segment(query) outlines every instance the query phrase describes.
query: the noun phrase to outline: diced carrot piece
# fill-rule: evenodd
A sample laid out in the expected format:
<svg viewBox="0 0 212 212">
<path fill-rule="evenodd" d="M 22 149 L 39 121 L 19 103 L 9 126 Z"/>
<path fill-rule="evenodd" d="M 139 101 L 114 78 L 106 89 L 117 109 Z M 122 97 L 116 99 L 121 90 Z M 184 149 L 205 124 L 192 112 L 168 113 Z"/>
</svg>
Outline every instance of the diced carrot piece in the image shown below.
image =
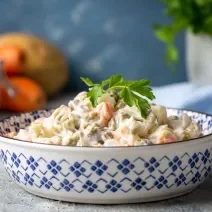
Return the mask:
<svg viewBox="0 0 212 212">
<path fill-rule="evenodd" d="M 120 130 L 121 134 L 124 134 L 122 135 L 127 134 L 127 127 L 125 126 L 126 127 L 122 127 Z"/>
<path fill-rule="evenodd" d="M 102 127 L 103 125 L 103 127 L 107 125 L 109 121 L 112 117 L 114 112 L 114 109 L 112 105 L 108 102 L 104 102 L 100 103 L 97 107 L 97 111 L 100 117 L 100 123 Z"/>
<path fill-rule="evenodd" d="M 119 132 L 115 131 L 113 133 L 112 131 L 113 138 L 118 141 L 120 140 L 121 136 Z"/>
<path fill-rule="evenodd" d="M 160 139 L 157 143 L 157 144 L 161 144 L 168 143 L 176 142 L 177 139 L 176 138 L 172 136 L 173 137 L 164 137 Z"/>
</svg>

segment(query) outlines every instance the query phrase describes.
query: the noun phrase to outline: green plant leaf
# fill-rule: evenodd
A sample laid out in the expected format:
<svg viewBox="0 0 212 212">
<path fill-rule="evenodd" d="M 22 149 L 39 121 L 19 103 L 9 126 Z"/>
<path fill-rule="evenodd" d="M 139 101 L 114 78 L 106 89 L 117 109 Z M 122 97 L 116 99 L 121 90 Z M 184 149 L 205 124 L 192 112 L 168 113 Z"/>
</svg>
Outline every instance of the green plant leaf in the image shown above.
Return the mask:
<svg viewBox="0 0 212 212">
<path fill-rule="evenodd" d="M 87 95 L 89 98 L 91 102 L 92 106 L 96 106 L 97 105 L 97 101 L 98 99 L 103 93 L 101 86 L 97 85 L 93 85 L 95 86 L 91 88 L 87 94 Z"/>
<path fill-rule="evenodd" d="M 166 26 L 154 25 L 155 34 L 157 38 L 164 42 L 169 43 L 173 43 L 174 39 L 174 36 L 172 28 L 170 26 Z"/>
<path fill-rule="evenodd" d="M 132 106 L 134 105 L 134 100 L 130 89 L 128 88 L 124 88 L 122 91 L 121 89 L 120 96 L 127 105 Z"/>
<path fill-rule="evenodd" d="M 153 100 L 155 97 L 150 87 L 147 87 L 150 85 L 150 81 L 146 79 L 143 79 L 135 81 L 124 80 L 122 76 L 120 75 L 113 75 L 108 79 L 104 80 L 99 84 L 93 84 L 89 90 L 88 94 L 87 95 L 90 100 L 92 105 L 95 107 L 98 103 L 98 98 L 104 93 L 109 92 L 112 90 L 114 90 L 118 92 L 120 97 L 125 103 L 131 107 L 136 106 L 140 112 L 142 117 L 146 118 L 149 113 L 150 105 L 148 101 L 149 100 Z M 93 82 L 88 80 L 83 80 L 84 78 L 81 79 L 87 84 L 89 82 Z"/>
<path fill-rule="evenodd" d="M 81 79 L 85 84 L 89 86 L 93 86 L 95 84 L 88 78 L 79 77 L 81 78 Z"/>
<path fill-rule="evenodd" d="M 109 83 L 109 87 L 112 87 L 118 83 L 122 81 L 123 81 L 123 77 L 120 75 L 114 75 L 110 78 Z"/>
<path fill-rule="evenodd" d="M 179 59 L 179 53 L 174 45 L 176 37 L 181 31 L 188 29 L 195 34 L 206 34 L 210 36 L 212 35 L 212 0 L 161 0 L 165 7 L 164 11 L 167 16 L 171 17 L 171 22 L 167 25 L 153 25 L 154 32 L 156 37 L 157 38 L 166 44 L 167 48 L 166 49 L 166 61 L 169 66 L 172 67 L 176 65 Z"/>
<path fill-rule="evenodd" d="M 101 86 L 103 87 L 110 83 L 110 80 L 108 79 L 103 81 L 102 80 Z"/>
<path fill-rule="evenodd" d="M 177 48 L 172 45 L 168 45 L 167 48 L 166 58 L 168 63 L 170 63 L 177 62 L 179 58 L 179 56 Z"/>
</svg>

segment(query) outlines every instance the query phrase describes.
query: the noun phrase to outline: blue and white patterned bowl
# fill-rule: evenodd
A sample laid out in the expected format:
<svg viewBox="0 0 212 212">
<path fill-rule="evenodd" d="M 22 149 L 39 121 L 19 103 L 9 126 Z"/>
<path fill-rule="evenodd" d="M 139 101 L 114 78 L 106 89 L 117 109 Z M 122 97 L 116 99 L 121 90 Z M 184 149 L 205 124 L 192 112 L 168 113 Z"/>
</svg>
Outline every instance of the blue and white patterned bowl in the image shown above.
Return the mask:
<svg viewBox="0 0 212 212">
<path fill-rule="evenodd" d="M 195 112 L 172 109 L 168 109 L 168 114 L 178 115 L 183 112 L 185 112 L 202 125 L 204 137 L 187 141 L 168 144 L 134 147 L 112 147 L 106 148 L 84 147 L 68 147 L 33 143 L 7 138 L 5 134 L 12 131 L 16 131 L 27 126 L 32 121 L 40 117 L 50 115 L 51 111 L 47 110 L 12 116 L 0 122 L 0 142 L 1 158 L 7 172 L 16 183 L 27 191 L 36 195 L 53 199 L 74 202 L 106 204 L 144 202 L 159 200 L 177 196 L 187 193 L 195 188 L 206 179 L 211 171 L 212 149 L 212 116 Z"/>
</svg>

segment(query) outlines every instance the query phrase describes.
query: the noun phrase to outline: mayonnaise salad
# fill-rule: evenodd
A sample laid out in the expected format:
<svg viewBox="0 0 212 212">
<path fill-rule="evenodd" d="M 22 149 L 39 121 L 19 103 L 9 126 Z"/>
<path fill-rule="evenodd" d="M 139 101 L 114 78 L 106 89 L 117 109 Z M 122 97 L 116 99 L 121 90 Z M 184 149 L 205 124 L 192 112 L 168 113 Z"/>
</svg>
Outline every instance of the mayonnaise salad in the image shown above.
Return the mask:
<svg viewBox="0 0 212 212">
<path fill-rule="evenodd" d="M 68 106 L 63 105 L 56 109 L 50 117 L 46 117 L 40 118 L 31 123 L 26 129 L 22 129 L 16 134 L 10 134 L 11 137 L 31 142 L 60 145 L 69 146 L 85 146 L 98 147 L 121 146 L 134 146 L 154 144 L 161 144 L 185 140 L 200 137 L 202 132 L 201 127 L 186 114 L 184 112 L 181 117 L 175 116 L 167 116 L 167 112 L 165 106 L 155 105 L 151 105 L 151 111 L 146 119 L 142 118 L 141 114 L 136 107 L 130 107 L 123 102 L 115 91 L 108 93 L 106 93 L 98 99 L 98 105 L 94 108 L 87 97 L 87 92 L 80 92 L 75 98 L 69 102 Z"/>
</svg>

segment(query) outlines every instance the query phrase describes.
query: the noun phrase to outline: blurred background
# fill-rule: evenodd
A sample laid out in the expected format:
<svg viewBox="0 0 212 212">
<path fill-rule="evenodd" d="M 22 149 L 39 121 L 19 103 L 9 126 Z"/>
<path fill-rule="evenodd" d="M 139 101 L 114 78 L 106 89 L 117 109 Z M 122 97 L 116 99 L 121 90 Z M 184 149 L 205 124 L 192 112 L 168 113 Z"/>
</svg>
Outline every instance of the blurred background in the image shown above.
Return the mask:
<svg viewBox="0 0 212 212">
<path fill-rule="evenodd" d="M 186 68 L 185 41 L 184 31 L 177 36 L 176 45 L 179 51 L 179 59 L 176 72 L 172 72 L 166 64 L 164 60 L 165 45 L 156 38 L 152 27 L 154 23 L 166 24 L 170 22 L 170 18 L 162 13 L 166 6 L 157 0 L 146 1 L 142 0 L 71 0 L 0 0 L 0 13 L 2 14 L 0 24 L 0 43 L 13 48 L 19 47 L 26 52 L 21 61 L 26 64 L 21 66 L 24 71 L 23 75 L 28 77 L 40 85 L 44 85 L 44 91 L 47 91 L 47 96 L 61 96 L 62 91 L 69 94 L 86 88 L 81 81 L 79 76 L 89 77 L 96 81 L 102 80 L 113 74 L 120 74 L 129 79 L 149 78 L 158 95 L 158 101 L 172 106 L 178 104 L 168 104 L 162 100 L 160 87 L 178 83 L 186 83 L 188 80 Z M 44 43 L 33 40 L 34 38 L 23 37 L 29 34 L 45 40 Z M 54 84 L 59 86 L 52 91 L 48 91 L 47 84 Z M 191 87 L 184 87 L 185 94 L 191 93 Z M 11 36 L 4 33 L 21 33 L 24 35 L 17 35 Z M 48 47 L 45 42 L 56 47 L 56 50 Z M 2 58 L 7 62 L 8 57 L 4 56 L 4 50 L 3 48 Z M 177 94 L 182 98 L 182 90 L 178 90 Z M 64 62 L 60 54 L 54 51 L 62 52 L 64 56 Z M 46 73 L 45 77 L 40 77 L 44 71 Z M 0 47 L 0 57 L 1 59 L 1 45 Z M 65 73 L 68 69 L 68 75 Z M 171 88 L 167 87 L 166 91 Z"/>
<path fill-rule="evenodd" d="M 120 73 L 131 79 L 146 77 L 152 80 L 153 85 L 157 86 L 186 80 L 186 76 L 184 64 L 184 59 L 180 60 L 179 71 L 173 75 L 164 62 L 164 45 L 155 38 L 152 27 L 153 23 L 158 22 L 166 22 L 168 18 L 162 15 L 163 6 L 160 1 L 154 0 L 149 1 L 141 0 L 124 1 L 122 0 L 70 0 L 38 0 L 34 1 L 26 0 L 0 0 L 0 11 L 3 16 L 0 23 L 0 33 L 19 31 L 40 36 L 55 44 L 59 48 L 63 51 L 69 62 L 69 67 L 71 74 L 68 84 L 75 90 L 82 90 L 82 84 L 78 76 L 87 76 L 91 77 L 95 80 L 101 80 L 115 73 Z M 184 46 L 183 35 L 178 40 L 178 45 L 182 53 L 184 52 Z"/>
</svg>

